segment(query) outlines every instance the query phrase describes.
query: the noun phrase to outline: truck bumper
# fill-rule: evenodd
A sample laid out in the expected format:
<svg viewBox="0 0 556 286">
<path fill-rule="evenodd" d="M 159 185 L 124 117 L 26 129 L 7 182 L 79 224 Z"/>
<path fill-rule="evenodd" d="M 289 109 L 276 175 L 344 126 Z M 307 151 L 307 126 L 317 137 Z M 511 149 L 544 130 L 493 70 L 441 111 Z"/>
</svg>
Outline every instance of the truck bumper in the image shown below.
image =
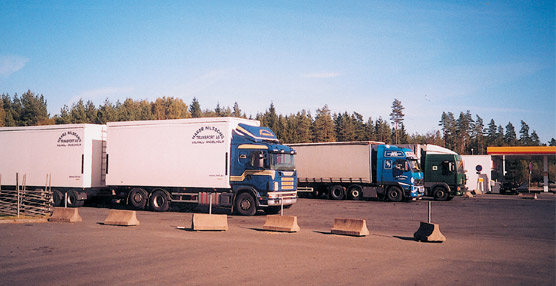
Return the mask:
<svg viewBox="0 0 556 286">
<path fill-rule="evenodd" d="M 424 190 L 425 190 L 424 186 L 414 186 L 413 185 L 412 190 L 410 194 L 410 197 L 414 198 L 418 198 L 423 196 L 424 194 Z"/>
<path fill-rule="evenodd" d="M 266 197 L 266 202 L 268 206 L 279 206 L 283 204 L 284 205 L 292 205 L 296 203 L 297 201 L 297 191 L 283 191 L 281 192 L 269 192 L 267 196 Z M 262 197 L 261 205 L 264 205 L 265 197 Z"/>
</svg>

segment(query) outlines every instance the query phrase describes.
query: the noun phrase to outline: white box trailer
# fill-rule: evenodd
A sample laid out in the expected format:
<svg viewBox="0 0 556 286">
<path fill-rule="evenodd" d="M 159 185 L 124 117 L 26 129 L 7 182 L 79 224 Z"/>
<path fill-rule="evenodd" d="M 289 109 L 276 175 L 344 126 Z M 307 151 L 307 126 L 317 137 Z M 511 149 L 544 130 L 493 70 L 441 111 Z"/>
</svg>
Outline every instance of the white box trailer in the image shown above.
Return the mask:
<svg viewBox="0 0 556 286">
<path fill-rule="evenodd" d="M 23 174 L 26 178 L 26 187 L 31 188 L 42 188 L 47 184 L 46 175 L 51 174 L 51 185 L 54 192 L 55 203 L 61 199 L 62 193 L 70 191 L 68 201 L 71 206 L 79 206 L 87 197 L 87 193 L 105 187 L 103 172 L 103 148 L 106 129 L 104 125 L 84 124 L 69 124 L 26 127 L 0 127 L 0 173 L 2 177 L 1 185 L 5 188 L 14 188 L 16 184 L 16 174 L 19 174 L 19 183 L 22 184 Z"/>
<path fill-rule="evenodd" d="M 149 208 L 156 211 L 168 211 L 170 203 L 183 203 L 193 205 L 208 204 L 211 199 L 213 204 L 223 207 L 229 207 L 244 215 L 253 215 L 258 208 L 275 214 L 283 203 L 287 208 L 296 202 L 296 176 L 293 160 L 294 151 L 289 147 L 279 144 L 275 134 L 268 128 L 259 126 L 259 121 L 228 117 L 148 121 L 116 122 L 107 122 L 107 162 L 106 183 L 119 199 L 124 199 L 130 205 L 138 209 Z"/>
<path fill-rule="evenodd" d="M 258 121 L 235 118 L 202 118 L 198 119 L 150 121 L 112 122 L 107 123 L 107 140 L 108 170 L 106 178 L 107 185 L 114 186 L 146 186 L 169 187 L 211 188 L 230 188 L 230 181 L 228 167 L 230 160 L 231 132 L 241 123 L 258 126 Z"/>
</svg>

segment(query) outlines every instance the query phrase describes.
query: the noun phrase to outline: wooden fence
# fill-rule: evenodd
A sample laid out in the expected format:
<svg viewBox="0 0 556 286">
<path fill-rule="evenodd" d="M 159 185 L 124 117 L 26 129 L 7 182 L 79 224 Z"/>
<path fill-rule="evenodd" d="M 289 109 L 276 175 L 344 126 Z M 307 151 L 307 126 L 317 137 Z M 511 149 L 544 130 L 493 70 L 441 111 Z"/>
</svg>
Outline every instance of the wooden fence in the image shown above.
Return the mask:
<svg viewBox="0 0 556 286">
<path fill-rule="evenodd" d="M 2 188 L 1 179 L 1 174 L 0 177 L 0 215 L 7 216 L 26 216 L 31 217 L 44 216 L 51 213 L 52 209 L 52 192 L 50 186 L 50 175 L 47 175 L 47 183 L 43 189 L 27 190 L 25 185 L 26 175 L 23 175 L 23 180 L 21 186 L 19 183 L 19 175 L 16 173 L 16 186 L 15 190 Z"/>
</svg>

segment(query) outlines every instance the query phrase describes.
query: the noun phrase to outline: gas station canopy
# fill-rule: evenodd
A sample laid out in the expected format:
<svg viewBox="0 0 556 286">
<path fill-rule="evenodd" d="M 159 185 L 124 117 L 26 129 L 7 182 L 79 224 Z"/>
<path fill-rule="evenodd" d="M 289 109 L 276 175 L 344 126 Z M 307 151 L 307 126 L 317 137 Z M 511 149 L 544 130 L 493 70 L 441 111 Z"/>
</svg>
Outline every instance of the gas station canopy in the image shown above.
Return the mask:
<svg viewBox="0 0 556 286">
<path fill-rule="evenodd" d="M 502 160 L 504 161 L 507 159 L 525 159 L 523 160 L 532 159 L 543 159 L 544 170 L 543 174 L 544 180 L 544 192 L 548 192 L 549 183 L 548 176 L 548 157 L 552 156 L 556 157 L 556 146 L 516 146 L 514 147 L 487 147 L 487 154 L 494 156 L 502 156 Z"/>
<path fill-rule="evenodd" d="M 528 159 L 533 157 L 556 156 L 556 146 L 517 146 L 515 147 L 487 147 L 487 154 L 489 155 L 498 156 L 514 157 L 517 159 Z"/>
</svg>

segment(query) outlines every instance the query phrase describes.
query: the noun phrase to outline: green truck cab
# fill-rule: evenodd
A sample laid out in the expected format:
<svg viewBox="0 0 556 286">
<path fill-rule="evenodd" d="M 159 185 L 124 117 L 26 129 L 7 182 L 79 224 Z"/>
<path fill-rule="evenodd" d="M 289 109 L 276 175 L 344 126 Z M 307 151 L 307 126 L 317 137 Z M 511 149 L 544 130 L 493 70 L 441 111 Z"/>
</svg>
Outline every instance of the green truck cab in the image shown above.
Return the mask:
<svg viewBox="0 0 556 286">
<path fill-rule="evenodd" d="M 422 170 L 424 174 L 424 178 L 425 196 L 433 197 L 435 200 L 444 201 L 453 199 L 456 196 L 461 196 L 466 189 L 466 177 L 463 160 L 460 155 L 448 149 L 436 145 L 428 144 L 405 144 L 400 146 L 406 148 L 412 149 L 419 159 Z"/>
</svg>

